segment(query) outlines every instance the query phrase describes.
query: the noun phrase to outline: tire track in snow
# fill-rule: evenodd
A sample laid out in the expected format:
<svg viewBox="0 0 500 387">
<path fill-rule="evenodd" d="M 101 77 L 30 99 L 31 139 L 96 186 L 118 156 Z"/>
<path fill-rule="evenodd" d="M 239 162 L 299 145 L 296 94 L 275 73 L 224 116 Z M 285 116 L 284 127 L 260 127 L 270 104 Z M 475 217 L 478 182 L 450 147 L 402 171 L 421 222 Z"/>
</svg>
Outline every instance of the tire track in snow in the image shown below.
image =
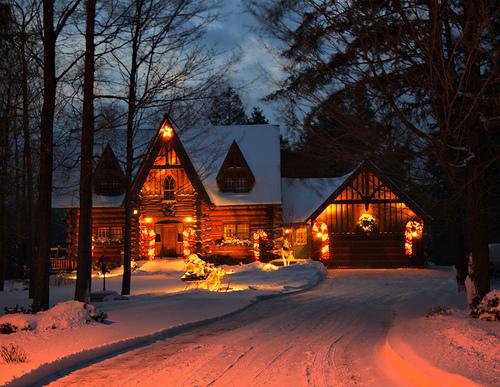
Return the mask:
<svg viewBox="0 0 500 387">
<path fill-rule="evenodd" d="M 150 384 L 157 381 L 162 385 L 233 385 L 244 386 L 267 385 L 291 386 L 314 385 L 320 386 L 379 385 L 391 385 L 390 380 L 376 368 L 377 351 L 385 341 L 388 330 L 396 317 L 396 313 L 415 314 L 414 301 L 422 297 L 430 298 L 431 292 L 422 285 L 421 274 L 415 275 L 408 271 L 334 271 L 317 287 L 308 292 L 279 299 L 270 299 L 259 303 L 240 314 L 145 347 L 139 352 L 122 354 L 73 373 L 53 384 L 60 384 L 86 386 L 97 380 L 112 380 L 121 364 L 127 364 L 127 379 L 110 385 L 138 385 L 146 379 Z M 434 292 L 438 293 L 443 279 L 436 276 Z M 143 353 L 152 361 L 144 362 Z"/>
<path fill-rule="evenodd" d="M 237 357 L 235 361 L 230 364 L 220 375 L 209 383 L 208 382 L 207 386 L 211 386 L 213 385 L 219 380 L 229 371 L 241 360 L 252 350 L 253 350 L 253 346 L 251 346 L 248 350 L 242 353 Z"/>
<path fill-rule="evenodd" d="M 276 361 L 292 348 L 294 346 L 288 346 L 290 347 L 286 348 L 282 351 L 281 351 L 275 356 L 270 360 L 272 361 L 267 362 L 266 366 L 259 371 L 255 376 L 255 380 L 256 379 L 265 371 L 271 366 L 273 365 L 275 361 Z"/>
</svg>

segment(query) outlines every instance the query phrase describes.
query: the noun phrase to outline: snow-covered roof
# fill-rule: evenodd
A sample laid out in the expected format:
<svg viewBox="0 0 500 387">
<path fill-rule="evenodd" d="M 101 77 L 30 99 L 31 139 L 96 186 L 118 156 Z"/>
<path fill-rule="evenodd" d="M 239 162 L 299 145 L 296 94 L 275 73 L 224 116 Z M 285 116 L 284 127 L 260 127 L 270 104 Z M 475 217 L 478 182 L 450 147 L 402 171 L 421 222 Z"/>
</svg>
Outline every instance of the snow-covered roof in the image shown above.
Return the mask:
<svg viewBox="0 0 500 387">
<path fill-rule="evenodd" d="M 281 204 L 280 157 L 280 133 L 279 126 L 273 125 L 237 125 L 233 126 L 211 126 L 187 129 L 178 133 L 182 143 L 213 204 L 217 206 L 231 205 L 276 204 Z M 233 141 L 237 143 L 255 178 L 255 183 L 252 189 L 246 193 L 235 193 L 221 192 L 216 181 L 216 177 L 228 152 Z"/>
<path fill-rule="evenodd" d="M 285 224 L 298 223 L 304 223 L 312 213 L 321 205 L 352 175 L 353 171 L 343 176 L 328 178 L 281 178 L 283 209 L 283 221 Z"/>
<path fill-rule="evenodd" d="M 233 126 L 210 126 L 178 130 L 179 137 L 193 165 L 213 204 L 218 205 L 281 204 L 280 157 L 280 134 L 279 127 L 275 125 L 235 125 Z M 52 204 L 52 208 L 75 208 L 79 206 L 79 146 L 72 149 L 67 145 L 59 150 L 59 154 L 64 158 L 63 162 L 56 162 L 56 167 L 54 171 L 54 182 Z M 225 193 L 220 191 L 216 181 L 216 177 L 233 141 L 237 143 L 255 178 L 255 184 L 249 193 Z M 101 139 L 97 135 L 94 147 L 94 154 L 100 154 L 108 142 L 124 168 L 125 155 L 123 132 L 115 135 Z M 123 195 L 113 196 L 93 195 L 93 207 L 119 207 L 123 200 Z M 149 129 L 140 131 L 141 136 L 137 136 L 135 150 L 137 161 L 141 161 L 149 143 L 147 139 L 153 137 L 153 131 Z"/>
<path fill-rule="evenodd" d="M 52 208 L 79 208 L 80 147 L 80 139 L 79 134 L 70 133 L 55 143 L 54 158 Z M 99 158 L 109 143 L 120 164 L 123 172 L 125 170 L 126 152 L 126 127 L 122 125 L 115 128 L 102 130 L 95 133 L 93 151 L 95 160 Z M 134 139 L 134 174 L 136 173 L 143 154 L 157 131 L 156 125 L 151 124 L 150 121 L 145 121 L 135 134 Z M 124 196 L 106 196 L 93 194 L 93 207 L 118 207 L 122 204 Z"/>
</svg>

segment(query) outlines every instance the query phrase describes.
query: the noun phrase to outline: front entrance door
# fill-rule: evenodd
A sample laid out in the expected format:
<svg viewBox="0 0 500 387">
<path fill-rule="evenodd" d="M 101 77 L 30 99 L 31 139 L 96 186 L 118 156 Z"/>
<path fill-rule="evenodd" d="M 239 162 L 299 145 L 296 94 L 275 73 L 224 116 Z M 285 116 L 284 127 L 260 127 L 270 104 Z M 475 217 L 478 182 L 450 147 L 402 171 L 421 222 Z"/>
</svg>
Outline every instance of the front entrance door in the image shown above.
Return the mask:
<svg viewBox="0 0 500 387">
<path fill-rule="evenodd" d="M 160 230 L 160 257 L 176 257 L 178 248 L 178 237 L 179 229 L 178 224 L 174 223 L 175 224 L 162 224 Z"/>
</svg>

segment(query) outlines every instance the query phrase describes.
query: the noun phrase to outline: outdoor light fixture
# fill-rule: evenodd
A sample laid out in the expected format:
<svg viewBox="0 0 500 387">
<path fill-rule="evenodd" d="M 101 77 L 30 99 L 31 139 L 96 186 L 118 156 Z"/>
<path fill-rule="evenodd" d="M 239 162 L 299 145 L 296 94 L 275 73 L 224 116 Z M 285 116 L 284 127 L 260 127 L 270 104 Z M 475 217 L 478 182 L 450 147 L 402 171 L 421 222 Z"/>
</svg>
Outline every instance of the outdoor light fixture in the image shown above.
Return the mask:
<svg viewBox="0 0 500 387">
<path fill-rule="evenodd" d="M 172 137 L 173 133 L 173 129 L 170 126 L 166 120 L 162 125 L 160 129 L 160 131 L 162 134 L 163 138 L 164 138 L 168 139 Z"/>
</svg>

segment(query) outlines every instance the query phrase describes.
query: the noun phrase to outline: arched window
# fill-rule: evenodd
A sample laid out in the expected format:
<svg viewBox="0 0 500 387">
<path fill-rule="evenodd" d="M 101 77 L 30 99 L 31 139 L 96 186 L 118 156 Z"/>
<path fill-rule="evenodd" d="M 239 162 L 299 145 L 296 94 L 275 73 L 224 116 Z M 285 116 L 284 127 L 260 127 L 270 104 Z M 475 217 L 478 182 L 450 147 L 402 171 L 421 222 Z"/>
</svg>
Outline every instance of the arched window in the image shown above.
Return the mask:
<svg viewBox="0 0 500 387">
<path fill-rule="evenodd" d="M 165 180 L 164 183 L 164 200 L 175 200 L 175 182 L 174 178 L 170 175 L 168 175 Z"/>
</svg>

